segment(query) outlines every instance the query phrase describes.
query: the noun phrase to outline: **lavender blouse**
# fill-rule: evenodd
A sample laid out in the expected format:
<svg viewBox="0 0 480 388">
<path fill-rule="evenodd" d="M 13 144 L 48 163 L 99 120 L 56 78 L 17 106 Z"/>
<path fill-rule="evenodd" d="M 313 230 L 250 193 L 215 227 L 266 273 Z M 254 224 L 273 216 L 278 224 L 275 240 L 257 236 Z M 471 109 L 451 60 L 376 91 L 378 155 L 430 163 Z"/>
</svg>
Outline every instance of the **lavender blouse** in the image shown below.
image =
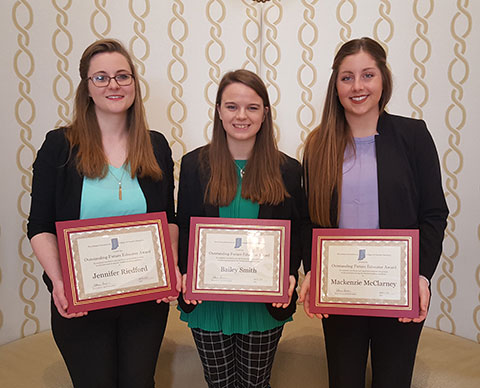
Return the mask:
<svg viewBox="0 0 480 388">
<path fill-rule="evenodd" d="M 379 223 L 378 189 L 377 174 L 377 166 L 375 148 L 375 135 L 362 138 L 354 138 L 355 144 L 355 151 L 352 147 L 348 147 L 345 151 L 343 169 L 343 179 L 340 216 L 339 227 L 350 229 L 379 229 Z"/>
</svg>

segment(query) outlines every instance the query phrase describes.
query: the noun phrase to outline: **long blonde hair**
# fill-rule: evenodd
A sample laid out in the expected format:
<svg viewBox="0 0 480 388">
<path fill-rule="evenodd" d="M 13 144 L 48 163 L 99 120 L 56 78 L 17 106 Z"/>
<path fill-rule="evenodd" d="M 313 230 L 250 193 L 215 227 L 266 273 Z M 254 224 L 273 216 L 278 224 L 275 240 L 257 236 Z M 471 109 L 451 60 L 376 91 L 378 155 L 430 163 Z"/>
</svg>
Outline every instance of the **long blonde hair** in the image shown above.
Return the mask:
<svg viewBox="0 0 480 388">
<path fill-rule="evenodd" d="M 245 175 L 242 181 L 241 197 L 260 204 L 271 204 L 276 205 L 282 202 L 289 195 L 285 188 L 281 174 L 280 167 L 284 160 L 283 156 L 277 148 L 273 131 L 273 123 L 267 89 L 260 77 L 250 71 L 242 69 L 226 73 L 220 82 L 216 98 L 216 107 L 220 106 L 223 93 L 226 87 L 233 83 L 241 83 L 253 89 L 261 98 L 266 109 L 265 118 L 257 134 L 252 153 L 245 167 Z M 212 139 L 209 145 L 205 147 L 201 156 L 203 167 L 210 170 L 210 177 L 205 195 L 205 202 L 219 206 L 227 206 L 234 199 L 237 189 L 237 174 L 234 160 L 229 150 L 225 131 L 217 108 L 214 117 Z"/>
<path fill-rule="evenodd" d="M 76 90 L 73 119 L 71 124 L 66 128 L 66 136 L 70 145 L 70 149 L 77 148 L 76 166 L 80 174 L 90 178 L 103 178 L 108 172 L 108 162 L 103 150 L 101 134 L 95 111 L 95 105 L 88 92 L 88 72 L 91 60 L 96 54 L 116 52 L 124 56 L 128 63 L 134 80 L 135 90 L 135 99 L 127 113 L 128 151 L 126 163 L 130 165 L 132 179 L 136 176 L 143 177 L 147 176 L 159 181 L 162 177 L 162 172 L 155 158 L 147 125 L 140 87 L 135 67 L 129 53 L 119 41 L 112 39 L 101 39 L 91 44 L 84 52 L 80 61 L 79 69 L 81 80 Z"/>
<path fill-rule="evenodd" d="M 339 68 L 345 57 L 362 51 L 372 56 L 382 75 L 382 93 L 379 103 L 379 112 L 382 113 L 391 97 L 392 91 L 392 76 L 386 62 L 386 54 L 381 45 L 371 38 L 365 37 L 349 41 L 342 45 L 334 58 L 320 125 L 309 134 L 305 143 L 304 160 L 305 186 L 308 199 L 308 206 L 311 220 L 316 224 L 327 227 L 337 226 L 339 220 L 344 152 L 348 144 L 354 147 L 353 137 L 345 117 L 344 109 L 339 100 L 336 88 L 336 84 Z"/>
</svg>

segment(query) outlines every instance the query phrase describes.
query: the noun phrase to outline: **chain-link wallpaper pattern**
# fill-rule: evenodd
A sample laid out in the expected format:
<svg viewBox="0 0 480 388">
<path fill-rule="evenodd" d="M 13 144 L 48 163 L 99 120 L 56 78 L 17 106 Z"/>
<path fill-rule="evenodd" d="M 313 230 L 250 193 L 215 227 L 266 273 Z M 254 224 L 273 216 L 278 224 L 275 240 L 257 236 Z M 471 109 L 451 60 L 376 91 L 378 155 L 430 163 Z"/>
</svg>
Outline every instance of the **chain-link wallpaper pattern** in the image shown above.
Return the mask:
<svg viewBox="0 0 480 388">
<path fill-rule="evenodd" d="M 170 141 L 176 164 L 176 178 L 181 157 L 188 151 L 207 142 L 210 137 L 217 83 L 226 71 L 242 67 L 259 73 L 268 85 L 279 148 L 300 160 L 306 135 L 318 123 L 332 59 L 340 44 L 352 38 L 371 35 L 387 49 L 395 83 L 393 99 L 389 106 L 391 112 L 425 119 L 436 141 L 442 165 L 445 192 L 451 212 L 447 229 L 442 259 L 432 284 L 433 298 L 427 325 L 480 342 L 480 180 L 478 172 L 480 134 L 476 127 L 480 114 L 474 94 L 479 91 L 480 47 L 480 2 L 464 0 L 337 0 L 272 0 L 261 2 L 245 0 L 6 0 L 0 4 L 0 17 L 3 54 L 0 58 L 2 77 L 1 115 L 3 124 L 1 135 L 2 191 L 0 237 L 0 344 L 44 330 L 49 326 L 49 299 L 41 278 L 41 269 L 34 257 L 25 235 L 32 175 L 31 165 L 47 131 L 68 121 L 71 116 L 74 91 L 78 81 L 78 61 L 85 47 L 97 38 L 117 37 L 130 49 L 139 72 L 150 126 L 163 132 Z"/>
</svg>

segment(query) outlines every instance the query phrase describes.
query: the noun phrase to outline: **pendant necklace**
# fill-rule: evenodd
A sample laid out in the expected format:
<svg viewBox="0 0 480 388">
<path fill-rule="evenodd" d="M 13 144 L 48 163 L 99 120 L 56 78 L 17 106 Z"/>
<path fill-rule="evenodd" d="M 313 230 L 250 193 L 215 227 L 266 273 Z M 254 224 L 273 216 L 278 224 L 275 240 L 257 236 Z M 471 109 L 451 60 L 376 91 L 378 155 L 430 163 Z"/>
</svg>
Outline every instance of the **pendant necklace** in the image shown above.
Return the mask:
<svg viewBox="0 0 480 388">
<path fill-rule="evenodd" d="M 245 174 L 245 167 L 242 168 L 235 162 L 236 167 L 239 169 L 241 179 L 243 179 L 243 178 Z"/>
<path fill-rule="evenodd" d="M 119 180 L 111 171 L 109 167 L 108 171 L 112 176 L 118 183 L 118 196 L 119 200 L 122 200 L 122 181 L 124 176 L 125 170 L 125 169 L 122 164 L 122 174 Z"/>
</svg>

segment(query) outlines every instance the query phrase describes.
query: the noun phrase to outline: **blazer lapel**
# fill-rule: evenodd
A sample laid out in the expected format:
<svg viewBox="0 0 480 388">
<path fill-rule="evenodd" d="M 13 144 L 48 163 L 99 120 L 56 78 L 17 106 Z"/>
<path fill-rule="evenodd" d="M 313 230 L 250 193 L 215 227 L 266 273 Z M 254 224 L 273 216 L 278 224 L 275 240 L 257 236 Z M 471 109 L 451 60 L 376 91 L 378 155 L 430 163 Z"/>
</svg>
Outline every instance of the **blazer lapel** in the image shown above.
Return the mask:
<svg viewBox="0 0 480 388">
<path fill-rule="evenodd" d="M 260 205 L 259 209 L 259 213 L 258 218 L 261 219 L 272 219 L 273 217 L 273 206 L 263 204 L 265 205 Z"/>
<path fill-rule="evenodd" d="M 205 204 L 204 206 L 205 212 L 205 217 L 219 217 L 219 208 L 220 207 L 209 204 Z"/>
</svg>

